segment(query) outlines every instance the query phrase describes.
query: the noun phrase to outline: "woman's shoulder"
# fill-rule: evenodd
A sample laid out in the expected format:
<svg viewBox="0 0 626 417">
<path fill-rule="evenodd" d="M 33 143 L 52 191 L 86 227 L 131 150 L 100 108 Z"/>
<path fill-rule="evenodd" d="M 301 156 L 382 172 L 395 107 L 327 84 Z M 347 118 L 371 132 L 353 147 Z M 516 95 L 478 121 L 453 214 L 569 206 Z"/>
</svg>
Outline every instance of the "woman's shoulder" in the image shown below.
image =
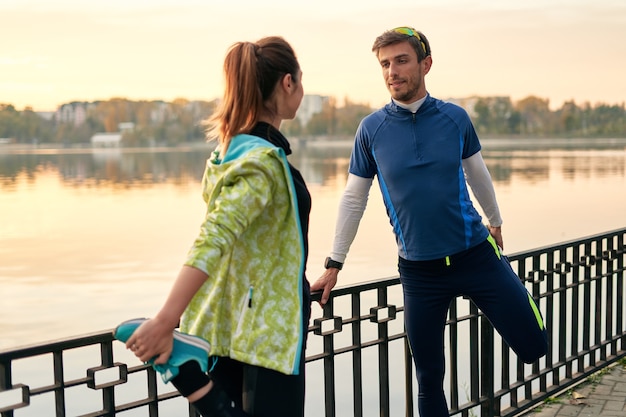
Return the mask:
<svg viewBox="0 0 626 417">
<path fill-rule="evenodd" d="M 276 152 L 280 153 L 279 148 L 273 145 L 269 142 L 257 136 L 246 134 L 239 134 L 232 138 L 228 146 L 226 154 L 223 157 L 222 162 L 225 163 L 239 159 L 257 155 L 270 154 L 268 153 Z"/>
</svg>

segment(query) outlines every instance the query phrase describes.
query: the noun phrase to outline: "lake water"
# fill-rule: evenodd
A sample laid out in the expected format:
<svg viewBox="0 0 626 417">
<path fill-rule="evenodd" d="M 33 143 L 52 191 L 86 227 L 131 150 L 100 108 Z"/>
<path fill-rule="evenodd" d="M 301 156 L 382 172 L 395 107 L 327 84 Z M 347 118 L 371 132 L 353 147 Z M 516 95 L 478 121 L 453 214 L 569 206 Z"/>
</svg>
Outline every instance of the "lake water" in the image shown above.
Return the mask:
<svg viewBox="0 0 626 417">
<path fill-rule="evenodd" d="M 200 179 L 211 148 L 204 146 L 182 149 L 90 150 L 24 150 L 2 147 L 0 155 L 0 350 L 109 329 L 129 318 L 153 315 L 162 303 L 198 230 L 205 208 L 200 193 Z M 624 227 L 626 222 L 626 140 L 581 141 L 483 140 L 483 154 L 492 175 L 504 221 L 503 232 L 506 252 L 510 254 Z M 313 197 L 310 232 L 309 281 L 314 281 L 323 271 L 322 264 L 331 247 L 338 202 L 346 179 L 351 144 L 347 142 L 311 142 L 295 145 L 291 162 L 302 171 Z M 396 247 L 376 184 L 357 236 L 340 277 L 340 286 L 396 275 Z M 320 389 L 307 395 L 307 415 L 319 415 Z M 312 386 L 321 385 L 320 372 L 313 363 L 307 378 Z M 350 397 L 337 399 L 349 409 Z"/>
</svg>

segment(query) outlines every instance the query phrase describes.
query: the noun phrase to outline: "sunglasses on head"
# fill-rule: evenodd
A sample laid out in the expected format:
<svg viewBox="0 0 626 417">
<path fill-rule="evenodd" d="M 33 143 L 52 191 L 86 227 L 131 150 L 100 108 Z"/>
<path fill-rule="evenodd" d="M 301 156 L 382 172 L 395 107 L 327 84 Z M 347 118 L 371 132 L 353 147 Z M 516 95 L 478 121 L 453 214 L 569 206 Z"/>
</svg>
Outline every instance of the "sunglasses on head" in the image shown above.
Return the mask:
<svg viewBox="0 0 626 417">
<path fill-rule="evenodd" d="M 419 41 L 421 45 L 426 56 L 428 56 L 428 52 L 427 51 L 426 46 L 420 35 L 418 31 L 412 28 L 408 27 L 398 27 L 391 30 L 395 31 L 394 32 L 406 35 L 410 37 L 416 37 Z"/>
</svg>

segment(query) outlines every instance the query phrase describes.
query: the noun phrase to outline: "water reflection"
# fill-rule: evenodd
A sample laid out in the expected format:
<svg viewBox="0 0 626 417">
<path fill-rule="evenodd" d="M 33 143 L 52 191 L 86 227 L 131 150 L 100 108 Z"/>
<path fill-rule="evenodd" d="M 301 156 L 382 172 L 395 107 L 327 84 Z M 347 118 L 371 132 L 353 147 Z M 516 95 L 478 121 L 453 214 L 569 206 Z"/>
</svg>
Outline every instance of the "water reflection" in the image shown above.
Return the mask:
<svg viewBox="0 0 626 417">
<path fill-rule="evenodd" d="M 91 187 L 107 186 L 116 188 L 149 187 L 157 183 L 185 184 L 191 180 L 201 179 L 205 164 L 211 150 L 208 146 L 195 149 L 175 150 L 171 149 L 151 151 L 147 150 L 136 151 L 112 150 L 108 149 L 68 153 L 65 151 L 5 154 L 0 154 L 0 187 L 9 190 L 14 189 L 19 177 L 29 182 L 33 182 L 39 172 L 55 170 L 67 186 L 78 187 L 82 186 Z"/>
<path fill-rule="evenodd" d="M 506 184 L 511 182 L 513 178 L 519 178 L 531 183 L 537 183 L 547 179 L 552 175 L 559 175 L 566 179 L 574 180 L 578 177 L 582 178 L 616 176 L 624 176 L 626 169 L 625 159 L 626 155 L 626 149 L 596 150 L 581 151 L 573 150 L 569 151 L 563 150 L 542 150 L 528 151 L 512 150 L 505 152 L 486 149 L 482 152 L 494 182 Z"/>
<path fill-rule="evenodd" d="M 19 176 L 29 182 L 33 182 L 39 172 L 56 170 L 66 185 L 76 187 L 108 186 L 117 188 L 146 187 L 159 183 L 186 184 L 190 181 L 199 181 L 213 145 L 182 149 L 132 150 L 115 149 L 81 150 L 41 150 L 34 152 L 0 153 L 0 187 L 6 191 L 14 189 Z M 542 146 L 535 149 L 521 149 L 515 146 L 517 141 L 497 141 L 483 140 L 483 155 L 495 183 L 507 184 L 516 179 L 538 184 L 555 174 L 567 179 L 614 176 L 624 176 L 626 172 L 626 149 L 621 142 L 610 144 L 586 142 L 572 148 Z M 324 186 L 334 185 L 342 186 L 346 176 L 352 142 L 309 142 L 305 145 L 295 144 L 291 162 L 301 170 L 307 182 Z"/>
</svg>

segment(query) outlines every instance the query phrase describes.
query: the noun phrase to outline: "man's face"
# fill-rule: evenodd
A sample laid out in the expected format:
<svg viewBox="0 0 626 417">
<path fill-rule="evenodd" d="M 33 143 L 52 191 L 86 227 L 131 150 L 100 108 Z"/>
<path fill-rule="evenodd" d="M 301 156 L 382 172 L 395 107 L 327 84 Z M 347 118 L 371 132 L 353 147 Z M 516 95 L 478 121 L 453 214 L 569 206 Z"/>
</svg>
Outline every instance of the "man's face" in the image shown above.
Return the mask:
<svg viewBox="0 0 626 417">
<path fill-rule="evenodd" d="M 428 72 L 432 63 L 430 55 L 418 63 L 417 53 L 408 42 L 400 42 L 379 49 L 378 56 L 387 88 L 394 100 L 406 104 L 412 103 L 426 95 L 426 89 L 424 81 L 424 77 Z"/>
</svg>

